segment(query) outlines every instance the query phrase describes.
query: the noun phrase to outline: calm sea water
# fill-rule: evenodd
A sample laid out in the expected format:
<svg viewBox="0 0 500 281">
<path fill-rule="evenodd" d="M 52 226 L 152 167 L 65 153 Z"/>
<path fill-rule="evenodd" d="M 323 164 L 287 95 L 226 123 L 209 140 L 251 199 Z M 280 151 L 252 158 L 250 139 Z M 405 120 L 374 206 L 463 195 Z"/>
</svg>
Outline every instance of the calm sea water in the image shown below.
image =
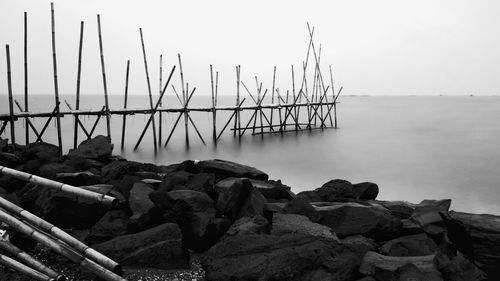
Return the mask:
<svg viewBox="0 0 500 281">
<path fill-rule="evenodd" d="M 343 97 L 338 108 L 339 128 L 278 135 L 253 136 L 245 135 L 240 142 L 227 131 L 215 147 L 211 139 L 211 113 L 193 113 L 192 117 L 207 142 L 206 146 L 201 143 L 191 126 L 189 130 L 191 143 L 189 148 L 185 147 L 183 121 L 178 127 L 170 144 L 154 155 L 151 130 L 147 133 L 138 151 L 131 151 L 147 119 L 143 115 L 127 118 L 126 150 L 121 151 L 119 144 L 121 133 L 121 117 L 113 117 L 111 123 L 116 152 L 131 160 L 164 164 L 176 163 L 188 159 L 203 159 L 220 158 L 254 166 L 268 173 L 272 179 L 280 179 L 295 192 L 317 188 L 330 179 L 340 178 L 354 182 L 371 181 L 377 183 L 381 189 L 379 199 L 417 201 L 424 199 L 452 198 L 452 209 L 471 212 L 500 214 L 500 97 Z M 31 97 L 32 111 L 49 110 L 53 103 L 53 96 L 39 96 Z M 66 116 L 63 120 L 63 141 L 67 150 L 72 144 L 72 118 Z M 82 108 L 99 108 L 103 103 L 103 96 L 82 96 Z M 163 142 L 178 114 L 164 114 Z M 129 100 L 130 107 L 146 107 L 149 101 L 144 97 L 132 96 Z M 193 97 L 193 106 L 209 104 L 210 97 Z M 123 103 L 122 97 L 110 96 L 110 103 L 113 108 L 120 108 Z M 56 143 L 55 126 L 50 124 L 46 141 Z M 2 95 L 0 99 L 0 112 L 7 113 L 7 97 Z M 19 123 L 16 130 L 18 142 L 23 142 L 23 126 Z M 222 97 L 218 100 L 220 105 L 234 104 L 234 98 Z M 222 128 L 229 115 L 219 114 L 218 129 Z M 164 104 L 178 106 L 177 99 L 169 96 Z M 105 134 L 105 123 L 101 122 L 96 132 Z M 66 97 L 70 103 L 75 103 L 72 98 Z M 85 120 L 86 124 L 93 122 L 90 118 Z M 8 131 L 2 137 L 9 137 Z M 42 127 L 41 120 L 36 125 Z"/>
</svg>

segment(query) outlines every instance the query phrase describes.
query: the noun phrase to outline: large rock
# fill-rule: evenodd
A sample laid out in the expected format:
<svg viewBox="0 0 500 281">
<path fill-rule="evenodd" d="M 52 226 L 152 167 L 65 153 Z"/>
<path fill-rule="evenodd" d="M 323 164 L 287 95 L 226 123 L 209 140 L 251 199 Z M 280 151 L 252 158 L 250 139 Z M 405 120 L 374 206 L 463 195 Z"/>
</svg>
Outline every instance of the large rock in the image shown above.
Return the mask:
<svg viewBox="0 0 500 281">
<path fill-rule="evenodd" d="M 119 209 L 111 210 L 106 213 L 90 230 L 90 232 L 86 239 L 86 243 L 90 245 L 103 242 L 114 238 L 118 236 L 125 235 L 127 231 L 129 213 L 127 211 Z"/>
<path fill-rule="evenodd" d="M 85 172 L 65 173 L 60 173 L 56 174 L 55 179 L 56 181 L 76 186 L 88 186 L 92 185 L 101 184 L 102 183 L 100 175 L 97 175 L 88 171 L 83 171 Z"/>
<path fill-rule="evenodd" d="M 150 199 L 148 195 L 154 191 L 150 185 L 140 182 L 136 182 L 130 191 L 129 200 L 129 205 L 132 212 L 133 213 L 131 219 L 137 219 L 143 214 L 147 213 L 154 205 Z"/>
<path fill-rule="evenodd" d="M 235 221 L 224 235 L 229 236 L 242 235 L 253 234 L 263 234 L 268 233 L 269 223 L 264 217 L 260 216 L 256 216 L 252 217 L 243 217 Z"/>
<path fill-rule="evenodd" d="M 376 198 L 379 192 L 379 189 L 377 184 L 369 182 L 363 182 L 361 183 L 353 184 L 352 188 L 354 195 L 356 199 L 367 200 L 372 200 Z"/>
<path fill-rule="evenodd" d="M 288 201 L 293 200 L 295 196 L 290 187 L 282 184 L 280 181 L 276 181 L 268 180 L 270 181 L 254 180 L 250 180 L 254 188 L 258 189 L 263 196 L 270 202 L 277 202 Z"/>
<path fill-rule="evenodd" d="M 77 148 L 69 152 L 68 155 L 69 158 L 80 157 L 88 159 L 92 159 L 104 162 L 107 162 L 112 154 L 113 146 L 111 143 L 109 138 L 101 135 L 98 135 L 92 139 L 86 140 L 79 144 Z"/>
<path fill-rule="evenodd" d="M 450 212 L 450 216 L 454 219 L 459 221 L 463 224 L 472 244 L 472 256 L 476 263 L 488 276 L 489 280 L 500 280 L 500 216 L 497 216 L 485 214 L 473 214 L 458 212 Z"/>
<path fill-rule="evenodd" d="M 371 239 L 365 237 L 361 235 L 353 235 L 340 240 L 341 243 L 353 252 L 359 257 L 359 262 L 364 257 L 367 252 L 371 251 L 375 251 L 378 247 L 378 245 Z"/>
<path fill-rule="evenodd" d="M 41 160 L 45 162 L 50 162 L 54 160 L 54 159 L 58 159 L 61 155 L 61 151 L 59 147 L 55 145 L 47 143 L 41 142 L 36 143 L 32 143 L 28 144 L 23 152 L 23 158 L 30 160 L 37 159 Z"/>
<path fill-rule="evenodd" d="M 296 198 L 286 204 L 283 209 L 283 212 L 293 214 L 297 214 L 302 215 L 307 217 L 313 222 L 319 222 L 321 218 L 320 217 L 320 216 L 313 206 L 310 204 L 309 200 L 303 197 L 299 196 L 296 197 Z"/>
<path fill-rule="evenodd" d="M 247 199 L 251 193 L 253 189 L 251 182 L 247 179 L 232 178 L 228 178 L 219 182 L 215 186 L 215 190 L 218 195 L 217 203 L 216 208 L 224 214 L 232 218 L 237 218 L 240 212 L 242 206 Z"/>
<path fill-rule="evenodd" d="M 487 280 L 486 274 L 478 268 L 473 263 L 468 260 L 459 252 L 455 256 L 451 257 L 441 254 L 437 255 L 437 263 L 438 267 L 444 278 L 448 281 L 478 281 Z"/>
<path fill-rule="evenodd" d="M 224 239 L 212 247 L 202 261 L 202 265 L 206 273 L 206 280 L 228 281 L 233 280 L 322 280 L 353 280 L 357 275 L 356 255 L 351 252 L 333 240 L 295 233 L 280 236 L 272 235 L 258 235 L 254 234 L 231 236 Z"/>
<path fill-rule="evenodd" d="M 364 257 L 359 270 L 362 274 L 374 276 L 378 280 L 404 280 L 427 281 L 442 281 L 441 273 L 437 270 L 435 259 L 435 255 L 412 257 L 394 257 L 386 256 L 373 252 L 368 252 Z M 406 279 L 401 278 L 406 275 Z"/>
<path fill-rule="evenodd" d="M 347 198 L 354 199 L 355 195 L 353 191 L 353 185 L 348 181 L 340 179 L 334 179 L 322 185 L 323 186 L 312 191 L 307 191 L 301 192 L 297 194 L 298 197 L 302 197 L 307 199 L 311 202 L 334 202 L 339 199 L 343 199 Z"/>
<path fill-rule="evenodd" d="M 216 179 L 219 180 L 225 179 L 230 177 L 245 178 L 261 180 L 267 180 L 269 175 L 255 168 L 240 164 L 224 160 L 215 159 L 213 160 L 200 161 L 196 165 L 200 170 L 207 173 L 211 173 L 215 174 Z"/>
<path fill-rule="evenodd" d="M 258 189 L 253 189 L 246 199 L 243 203 L 240 210 L 239 211 L 238 217 L 249 216 L 253 216 L 257 215 L 264 216 L 264 210 L 267 202 L 266 198 L 262 195 Z"/>
<path fill-rule="evenodd" d="M 416 204 L 414 204 L 404 201 L 382 201 L 376 200 L 378 201 L 370 201 L 370 203 L 379 204 L 388 209 L 391 214 L 399 218 L 403 219 L 407 219 L 411 217 L 416 207 Z"/>
<path fill-rule="evenodd" d="M 22 164 L 22 160 L 18 155 L 11 153 L 4 152 L 0 152 L 0 165 L 3 166 L 11 168 L 15 168 L 21 165 Z"/>
<path fill-rule="evenodd" d="M 447 216 L 449 208 L 451 204 L 451 199 L 445 199 L 443 200 L 424 200 L 416 206 L 411 217 L 411 219 L 419 224 L 427 233 L 432 234 L 436 234 L 444 232 L 446 230 L 442 225 L 444 221 L 443 216 Z"/>
<path fill-rule="evenodd" d="M 439 249 L 435 242 L 424 233 L 413 235 L 400 237 L 389 241 L 384 244 L 380 249 L 380 253 L 389 256 L 397 256 L 401 257 L 408 256 L 425 256 L 435 254 L 439 251 Z"/>
<path fill-rule="evenodd" d="M 161 225 L 139 233 L 121 236 L 103 243 L 94 245 L 93 248 L 114 260 L 125 265 L 160 268 L 163 269 L 170 269 L 187 268 L 189 265 L 189 261 L 188 253 L 182 247 L 182 237 L 180 229 L 176 224 L 170 223 L 166 223 Z"/>
<path fill-rule="evenodd" d="M 332 228 L 338 236 L 343 237 L 351 235 L 360 234 L 378 240 L 394 237 L 401 225 L 401 221 L 393 216 L 385 209 L 373 206 L 367 206 L 355 203 L 318 203 L 313 205 L 315 209 L 321 217 L 320 223 L 328 226 Z"/>
<path fill-rule="evenodd" d="M 271 234 L 279 236 L 290 233 L 295 233 L 304 234 L 317 237 L 339 241 L 335 234 L 331 229 L 331 228 L 323 225 L 311 222 L 307 217 L 301 215 L 291 214 L 282 214 L 276 213 L 273 217 L 272 225 Z"/>
</svg>

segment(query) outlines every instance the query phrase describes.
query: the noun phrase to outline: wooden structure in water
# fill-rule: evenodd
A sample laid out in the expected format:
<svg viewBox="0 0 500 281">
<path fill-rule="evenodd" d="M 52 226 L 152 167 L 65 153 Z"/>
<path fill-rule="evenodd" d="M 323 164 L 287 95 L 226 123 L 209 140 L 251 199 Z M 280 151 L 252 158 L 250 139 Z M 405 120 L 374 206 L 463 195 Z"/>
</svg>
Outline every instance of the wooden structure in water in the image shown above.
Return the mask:
<svg viewBox="0 0 500 281">
<path fill-rule="evenodd" d="M 186 145 L 190 144 L 189 126 L 193 127 L 202 143 L 207 143 L 190 115 L 199 112 L 212 112 L 212 139 L 216 143 L 225 131 L 231 131 L 235 137 L 242 138 L 246 133 L 254 135 L 279 134 L 329 128 L 337 128 L 337 100 L 342 90 L 335 91 L 332 70 L 330 65 L 328 76 L 324 77 L 320 68 L 321 46 L 317 49 L 313 40 L 314 28 L 308 28 L 310 38 L 306 57 L 302 64 L 300 83 L 296 84 L 296 71 L 292 65 L 291 70 L 292 83 L 290 91 L 282 92 L 275 86 L 276 68 L 274 66 L 272 88 L 264 89 L 261 81 L 255 76 L 256 89 L 253 93 L 241 79 L 241 66 L 236 66 L 236 99 L 234 105 L 218 105 L 219 73 L 210 64 L 211 90 L 211 105 L 200 107 L 189 106 L 196 89 L 184 80 L 181 55 L 178 55 L 178 64 L 171 68 L 166 81 L 162 81 L 162 58 L 160 54 L 160 92 L 156 102 L 153 98 L 147 58 L 142 29 L 139 30 L 148 90 L 149 107 L 141 109 L 127 109 L 130 60 L 126 62 L 126 71 L 123 109 L 110 109 L 108 97 L 103 40 L 101 29 L 100 15 L 97 16 L 99 47 L 105 103 L 100 109 L 80 110 L 80 86 L 83 42 L 84 38 L 84 21 L 81 22 L 79 42 L 76 87 L 76 101 L 74 106 L 65 101 L 67 109 L 61 109 L 61 102 L 59 96 L 56 47 L 56 37 L 54 5 L 51 3 L 51 16 L 54 94 L 55 102 L 52 110 L 45 112 L 30 112 L 29 107 L 27 46 L 28 42 L 27 13 L 24 13 L 24 106 L 13 100 L 9 44 L 6 46 L 9 113 L 0 113 L 0 136 L 7 132 L 7 124 L 10 129 L 10 138 L 13 144 L 16 140 L 15 125 L 24 119 L 25 135 L 26 144 L 30 142 L 30 135 L 35 135 L 35 142 L 41 142 L 49 124 L 55 119 L 58 143 L 62 151 L 61 117 L 72 116 L 74 120 L 72 129 L 74 136 L 73 145 L 75 148 L 82 132 L 86 140 L 93 136 L 100 121 L 105 120 L 107 136 L 111 136 L 110 116 L 122 116 L 121 137 L 122 150 L 127 132 L 126 120 L 129 115 L 148 115 L 147 121 L 133 149 L 138 148 L 148 130 L 152 130 L 153 142 L 155 151 L 162 146 L 167 146 L 183 118 Z M 177 107 L 165 107 L 162 99 L 170 87 L 181 104 Z M 163 143 L 165 122 L 163 122 L 165 114 L 177 114 L 176 120 Z M 221 118 L 220 112 L 230 113 L 221 130 L 217 128 L 217 118 Z M 177 89 L 170 83 L 175 73 L 179 73 L 181 89 Z M 40 130 L 31 121 L 35 118 L 44 118 L 45 122 Z M 86 127 L 82 121 L 83 117 L 94 117 L 93 123 Z M 306 73 L 312 66 L 314 74 L 312 81 L 308 81 Z M 248 112 L 251 117 L 245 119 L 243 112 Z M 16 113 L 14 103 L 18 111 Z"/>
</svg>

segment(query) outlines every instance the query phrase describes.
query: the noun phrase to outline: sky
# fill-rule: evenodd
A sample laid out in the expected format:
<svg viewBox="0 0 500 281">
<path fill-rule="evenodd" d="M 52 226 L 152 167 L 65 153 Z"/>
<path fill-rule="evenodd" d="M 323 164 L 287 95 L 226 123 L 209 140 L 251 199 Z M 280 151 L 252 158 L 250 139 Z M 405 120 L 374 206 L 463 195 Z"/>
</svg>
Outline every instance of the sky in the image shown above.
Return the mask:
<svg viewBox="0 0 500 281">
<path fill-rule="evenodd" d="M 315 27 L 314 40 L 317 50 L 321 44 L 322 74 L 329 78 L 328 67 L 332 65 L 335 87 L 343 86 L 345 95 L 495 95 L 500 93 L 500 4 L 498 0 L 421 0 L 417 1 L 397 0 L 327 0 L 297 1 L 291 0 L 255 1 L 221 0 L 207 1 L 55 0 L 56 38 L 59 90 L 61 94 L 74 95 L 76 91 L 78 49 L 80 21 L 85 21 L 81 84 L 81 95 L 103 94 L 96 14 L 101 15 L 105 63 L 109 94 L 124 95 L 126 60 L 131 60 L 129 94 L 147 95 L 148 91 L 139 33 L 141 27 L 143 31 L 153 94 L 159 93 L 159 54 L 164 56 L 164 80 L 181 53 L 184 78 L 192 87 L 197 87 L 197 95 L 210 95 L 210 63 L 219 74 L 219 95 L 233 95 L 236 91 L 236 66 L 241 64 L 241 78 L 254 94 L 256 90 L 255 75 L 266 89 L 271 89 L 273 66 L 277 68 L 276 86 L 283 92 L 292 88 L 291 65 L 295 67 L 295 83 L 300 83 L 301 69 L 309 42 L 307 23 Z M 28 57 L 30 94 L 50 94 L 54 93 L 52 62 L 50 13 L 50 0 L 0 0 L 0 44 L 3 50 L 6 44 L 10 44 L 14 94 L 23 94 L 23 12 L 28 12 Z M 0 95 L 7 95 L 7 76 L 5 50 L 0 52 Z M 179 71 L 172 80 L 176 88 L 181 88 Z"/>
</svg>

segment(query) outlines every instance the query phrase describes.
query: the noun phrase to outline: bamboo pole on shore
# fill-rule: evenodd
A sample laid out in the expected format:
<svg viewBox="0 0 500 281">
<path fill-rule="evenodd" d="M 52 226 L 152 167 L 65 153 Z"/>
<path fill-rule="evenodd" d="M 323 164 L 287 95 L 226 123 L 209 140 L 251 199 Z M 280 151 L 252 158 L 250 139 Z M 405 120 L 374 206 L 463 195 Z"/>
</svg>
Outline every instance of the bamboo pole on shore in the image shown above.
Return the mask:
<svg viewBox="0 0 500 281">
<path fill-rule="evenodd" d="M 80 109 L 80 91 L 81 67 L 82 57 L 83 39 L 84 27 L 84 23 L 85 22 L 81 21 L 80 26 L 80 36 L 79 45 L 78 58 L 77 77 L 76 98 L 75 109 L 78 110 Z M 74 140 L 73 147 L 76 148 L 78 143 L 78 127 L 76 123 L 79 123 L 79 118 L 76 114 L 74 117 L 75 121 L 74 128 Z"/>
<path fill-rule="evenodd" d="M 59 274 L 39 261 L 35 259 L 30 255 L 20 249 L 5 239 L 0 238 L 0 248 L 8 252 L 28 266 L 53 279 L 57 281 L 63 281 L 67 279 L 63 275 Z"/>
<path fill-rule="evenodd" d="M 14 113 L 13 104 L 12 83 L 11 78 L 11 70 L 10 53 L 10 49 L 8 43 L 6 46 L 7 72 L 8 87 L 9 105 L 10 121 L 11 141 L 13 146 L 15 147 L 16 143 L 15 134 Z"/>
<path fill-rule="evenodd" d="M 5 199 L 0 196 L 0 207 L 4 209 L 25 221 L 29 222 L 30 224 L 60 240 L 84 255 L 86 257 L 100 264 L 109 270 L 119 274 L 122 270 L 120 265 L 109 258 L 86 245 L 54 225 L 38 217 L 16 205 Z"/>
<path fill-rule="evenodd" d="M 62 153 L 62 145 L 61 124 L 60 116 L 59 114 L 60 110 L 59 105 L 60 107 L 59 94 L 58 84 L 57 63 L 56 47 L 55 30 L 55 19 L 54 4 L 55 3 L 51 2 L 51 19 L 52 41 L 52 47 L 53 61 L 54 83 L 55 96 L 56 112 L 57 113 L 56 118 L 57 133 L 58 143 L 61 153 Z"/>
<path fill-rule="evenodd" d="M 139 28 L 142 48 L 145 71 L 148 89 L 149 101 L 150 107 L 152 111 L 154 107 L 153 102 L 152 93 L 150 81 L 148 68 L 147 59 L 144 42 L 143 37 L 142 28 Z M 155 153 L 157 151 L 157 147 L 156 130 L 155 120 L 154 115 L 152 119 L 153 141 Z"/>
<path fill-rule="evenodd" d="M 29 102 L 28 97 L 28 71 L 27 50 L 27 38 L 28 34 L 27 27 L 27 12 L 24 12 L 24 112 L 28 112 L 29 108 L 28 106 Z M 25 119 L 25 142 L 27 146 L 29 143 L 29 120 L 27 116 Z"/>
<path fill-rule="evenodd" d="M 38 271 L 7 256 L 0 254 L 0 264 L 4 264 L 3 265 L 31 278 L 41 281 L 53 281 L 54 279 Z"/>
<path fill-rule="evenodd" d="M 127 108 L 128 94 L 128 90 L 129 74 L 130 60 L 127 60 L 126 75 L 125 83 L 124 102 L 124 106 L 125 110 Z M 122 125 L 121 144 L 121 148 L 123 151 L 124 147 L 125 132 L 126 124 L 126 115 L 124 114 L 122 118 Z"/>
<path fill-rule="evenodd" d="M 103 48 L 102 38 L 101 27 L 100 19 L 100 15 L 98 13 L 97 17 L 98 29 L 98 34 L 99 44 L 100 54 L 102 73 L 103 81 L 104 93 L 105 101 L 106 117 L 106 121 L 107 135 L 109 139 L 111 139 L 110 118 L 109 105 L 108 96 L 107 85 L 105 67 Z"/>
</svg>

